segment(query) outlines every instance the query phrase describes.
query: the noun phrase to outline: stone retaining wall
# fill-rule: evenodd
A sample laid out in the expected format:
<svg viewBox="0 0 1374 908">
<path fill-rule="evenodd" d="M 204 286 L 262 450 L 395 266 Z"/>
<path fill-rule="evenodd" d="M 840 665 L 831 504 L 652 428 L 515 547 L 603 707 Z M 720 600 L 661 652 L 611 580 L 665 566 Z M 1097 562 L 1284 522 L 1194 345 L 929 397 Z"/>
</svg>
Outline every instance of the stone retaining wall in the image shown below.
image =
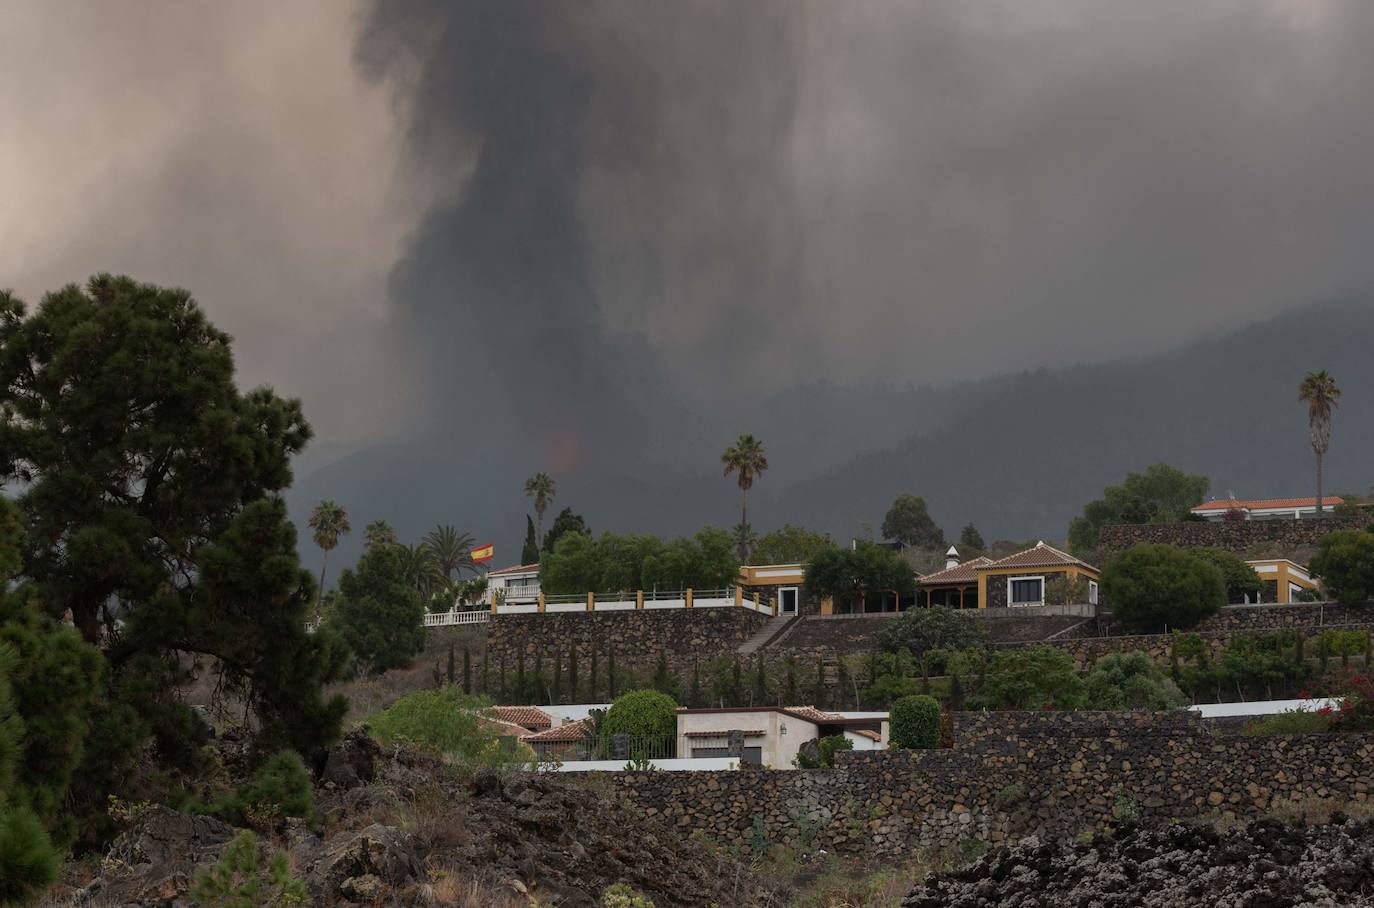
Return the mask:
<svg viewBox="0 0 1374 908">
<path fill-rule="evenodd" d="M 574 645 L 583 661 L 595 653 L 604 660 L 612 651 L 621 666 L 653 666 L 662 652 L 673 671 L 688 673 L 694 663 L 704 663 L 716 657 L 733 655 L 740 644 L 773 619 L 769 616 L 746 608 L 704 608 L 591 612 L 569 612 L 534 614 L 493 614 L 487 625 L 487 658 L 494 667 L 504 658 L 509 669 L 523 649 L 528 666 L 541 651 L 546 664 L 552 664 L 553 653 L 560 652 L 565 660 Z"/>
<path fill-rule="evenodd" d="M 1098 551 L 1110 556 L 1141 542 L 1165 544 L 1181 547 L 1213 547 L 1243 554 L 1256 545 L 1271 544 L 1286 550 L 1317 547 L 1322 536 L 1338 530 L 1363 529 L 1370 521 L 1366 517 L 1328 517 L 1299 520 L 1269 520 L 1188 522 L 1168 524 L 1108 525 L 1100 530 Z"/>
<path fill-rule="evenodd" d="M 1289 800 L 1367 801 L 1374 782 L 1374 739 L 1364 735 L 1296 735 L 1251 737 L 1213 734 L 1196 721 L 1175 714 L 1007 713 L 957 719 L 955 749 L 932 751 L 865 751 L 843 753 L 835 770 L 759 770 L 607 774 L 616 794 L 677 826 L 685 834 L 700 832 L 724 845 L 745 847 L 783 843 L 889 856 L 907 855 L 913 848 L 952 846 L 973 838 L 994 843 L 1029 833 L 1069 836 L 1104 827 L 1127 815 L 1157 818 L 1255 817 Z"/>
</svg>

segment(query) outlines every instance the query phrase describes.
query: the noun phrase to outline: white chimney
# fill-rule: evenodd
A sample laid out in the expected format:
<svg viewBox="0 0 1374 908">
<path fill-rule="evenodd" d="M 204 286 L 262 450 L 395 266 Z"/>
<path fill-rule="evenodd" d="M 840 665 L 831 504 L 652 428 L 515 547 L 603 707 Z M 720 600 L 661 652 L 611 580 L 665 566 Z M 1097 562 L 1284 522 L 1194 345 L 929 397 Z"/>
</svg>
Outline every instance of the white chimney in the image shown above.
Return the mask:
<svg viewBox="0 0 1374 908">
<path fill-rule="evenodd" d="M 946 556 L 945 569 L 950 569 L 956 567 L 960 564 L 959 554 L 956 547 L 952 545 L 947 551 Z"/>
</svg>

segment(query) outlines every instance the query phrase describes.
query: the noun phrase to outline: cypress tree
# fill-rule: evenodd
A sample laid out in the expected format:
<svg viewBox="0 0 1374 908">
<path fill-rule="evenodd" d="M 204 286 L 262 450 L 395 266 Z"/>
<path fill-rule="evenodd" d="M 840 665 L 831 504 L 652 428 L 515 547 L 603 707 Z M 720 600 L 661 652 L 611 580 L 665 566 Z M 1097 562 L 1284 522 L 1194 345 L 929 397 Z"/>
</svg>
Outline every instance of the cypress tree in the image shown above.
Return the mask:
<svg viewBox="0 0 1374 908">
<path fill-rule="evenodd" d="M 525 702 L 533 702 L 544 699 L 543 694 L 546 686 L 546 682 L 543 673 L 542 654 L 543 650 L 540 646 L 536 651 L 534 670 L 534 674 L 529 694 L 523 695 Z"/>
<path fill-rule="evenodd" d="M 465 694 L 472 695 L 471 672 L 471 662 L 469 649 L 465 647 L 463 653 L 463 689 Z"/>
<path fill-rule="evenodd" d="M 536 563 L 540 560 L 533 520 L 527 515 L 527 530 L 522 550 L 521 563 L 527 565 Z"/>
<path fill-rule="evenodd" d="M 785 695 L 786 701 L 783 706 L 793 706 L 800 705 L 798 699 L 798 683 L 796 658 L 791 654 L 787 654 L 785 661 Z"/>
<path fill-rule="evenodd" d="M 821 707 L 824 701 L 825 693 L 825 675 L 823 658 L 819 653 L 816 658 L 816 670 L 814 687 L 813 692 L 813 702 L 817 707 Z"/>
<path fill-rule="evenodd" d="M 1181 676 L 1181 668 L 1177 648 L 1178 638 L 1176 632 L 1171 639 L 1170 662 L 1170 671 L 1172 679 L 1176 684 L 1180 682 Z"/>
<path fill-rule="evenodd" d="M 963 709 L 965 704 L 965 694 L 963 688 L 962 682 L 958 673 L 952 673 L 949 688 L 949 709 L 957 711 Z"/>
<path fill-rule="evenodd" d="M 657 658 L 655 671 L 651 683 L 653 689 L 670 696 L 676 697 L 678 692 L 676 680 L 670 672 L 664 651 L 660 650 Z"/>
<path fill-rule="evenodd" d="M 590 657 L 589 682 L 589 702 L 598 702 L 598 671 L 599 665 L 598 652 L 593 648 Z"/>
<path fill-rule="evenodd" d="M 447 684 L 451 686 L 455 683 L 456 676 L 455 648 L 453 643 L 450 643 L 446 668 Z"/>
<path fill-rule="evenodd" d="M 731 677 L 730 692 L 731 706 L 737 707 L 743 705 L 743 689 L 741 667 L 738 657 L 735 657 L 732 667 Z"/>
<path fill-rule="evenodd" d="M 849 695 L 850 687 L 850 679 L 848 669 L 843 656 L 838 657 L 837 680 L 837 692 L 834 701 L 837 707 L 839 707 L 846 703 Z"/>
<path fill-rule="evenodd" d="M 617 696 L 617 675 L 614 649 L 613 648 L 608 651 L 608 677 L 609 699 L 613 702 Z"/>
<path fill-rule="evenodd" d="M 764 663 L 762 654 L 757 654 L 756 659 L 756 669 L 754 675 L 754 679 L 752 695 L 753 705 L 759 706 L 767 705 L 768 694 Z"/>
<path fill-rule="evenodd" d="M 561 649 L 555 649 L 551 697 L 551 702 L 555 704 L 562 702 L 562 660 Z"/>
<path fill-rule="evenodd" d="M 702 703 L 702 692 L 700 682 L 699 667 L 695 660 L 693 663 L 691 680 L 687 695 L 687 705 L 691 707 L 699 707 Z"/>
<path fill-rule="evenodd" d="M 525 669 L 525 654 L 523 648 L 517 653 L 516 684 L 516 698 L 523 702 L 525 697 L 528 684 Z"/>
</svg>

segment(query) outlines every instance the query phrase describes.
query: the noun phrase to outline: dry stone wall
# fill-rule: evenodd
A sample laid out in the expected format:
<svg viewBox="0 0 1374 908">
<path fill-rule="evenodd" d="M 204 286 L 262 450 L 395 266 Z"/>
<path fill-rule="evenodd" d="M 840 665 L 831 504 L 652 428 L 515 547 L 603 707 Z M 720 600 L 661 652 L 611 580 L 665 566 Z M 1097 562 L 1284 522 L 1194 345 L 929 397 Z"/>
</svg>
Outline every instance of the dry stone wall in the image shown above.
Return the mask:
<svg viewBox="0 0 1374 908">
<path fill-rule="evenodd" d="M 1367 802 L 1374 782 L 1374 739 L 1364 735 L 1241 736 L 1215 733 L 1185 713 L 1003 713 L 957 717 L 955 749 L 931 751 L 875 751 L 842 753 L 835 770 L 760 770 L 610 774 L 609 782 L 618 795 L 676 826 L 685 835 L 699 832 L 726 846 L 752 847 L 782 843 L 900 857 L 918 847 L 946 847 L 974 839 L 996 843 L 1027 834 L 1070 836 L 1107 826 L 1128 815 L 1149 818 L 1256 817 L 1289 801 Z"/>
<path fill-rule="evenodd" d="M 1369 523 L 1369 517 L 1325 517 L 1301 520 L 1269 520 L 1186 522 L 1168 524 L 1108 525 L 1100 530 L 1098 551 L 1109 556 L 1142 542 L 1173 545 L 1180 547 L 1213 547 L 1243 554 L 1258 546 L 1273 546 L 1285 550 L 1315 548 L 1325 534 L 1339 530 L 1362 529 Z"/>
<path fill-rule="evenodd" d="M 771 617 L 746 608 L 699 608 L 695 609 L 653 609 L 599 612 L 574 612 L 492 615 L 487 625 L 487 659 L 492 667 L 504 661 L 508 667 L 514 666 L 522 650 L 529 666 L 541 652 L 547 665 L 557 651 L 565 658 L 575 646 L 581 659 L 588 660 L 594 652 L 603 659 L 613 652 L 620 666 L 652 666 L 663 652 L 671 670 L 688 673 L 693 665 L 736 653 L 737 647 L 770 621 Z"/>
</svg>

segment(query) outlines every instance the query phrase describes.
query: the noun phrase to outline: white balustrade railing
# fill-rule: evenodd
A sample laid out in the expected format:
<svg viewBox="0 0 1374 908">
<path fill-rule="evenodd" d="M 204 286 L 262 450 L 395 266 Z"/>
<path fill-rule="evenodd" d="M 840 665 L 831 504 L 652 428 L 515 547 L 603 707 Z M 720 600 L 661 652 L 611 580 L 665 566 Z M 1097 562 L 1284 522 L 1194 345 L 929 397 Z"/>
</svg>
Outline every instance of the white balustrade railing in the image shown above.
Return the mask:
<svg viewBox="0 0 1374 908">
<path fill-rule="evenodd" d="M 556 595 L 544 596 L 542 610 L 539 601 L 503 602 L 492 610 L 443 612 L 425 615 L 424 627 L 434 627 L 486 623 L 492 614 L 511 615 L 541 613 L 607 612 L 611 611 L 683 609 L 688 607 L 687 591 L 646 591 L 641 594 L 621 592 L 595 595 L 589 598 L 586 594 Z M 691 608 L 740 607 L 771 615 L 774 607 L 771 599 L 760 596 L 756 602 L 754 593 L 730 587 L 725 589 L 691 591 Z"/>
<path fill-rule="evenodd" d="M 452 610 L 454 611 L 424 614 L 424 627 L 437 627 L 476 624 L 487 623 L 491 614 L 490 610 L 462 611 Z"/>
</svg>

